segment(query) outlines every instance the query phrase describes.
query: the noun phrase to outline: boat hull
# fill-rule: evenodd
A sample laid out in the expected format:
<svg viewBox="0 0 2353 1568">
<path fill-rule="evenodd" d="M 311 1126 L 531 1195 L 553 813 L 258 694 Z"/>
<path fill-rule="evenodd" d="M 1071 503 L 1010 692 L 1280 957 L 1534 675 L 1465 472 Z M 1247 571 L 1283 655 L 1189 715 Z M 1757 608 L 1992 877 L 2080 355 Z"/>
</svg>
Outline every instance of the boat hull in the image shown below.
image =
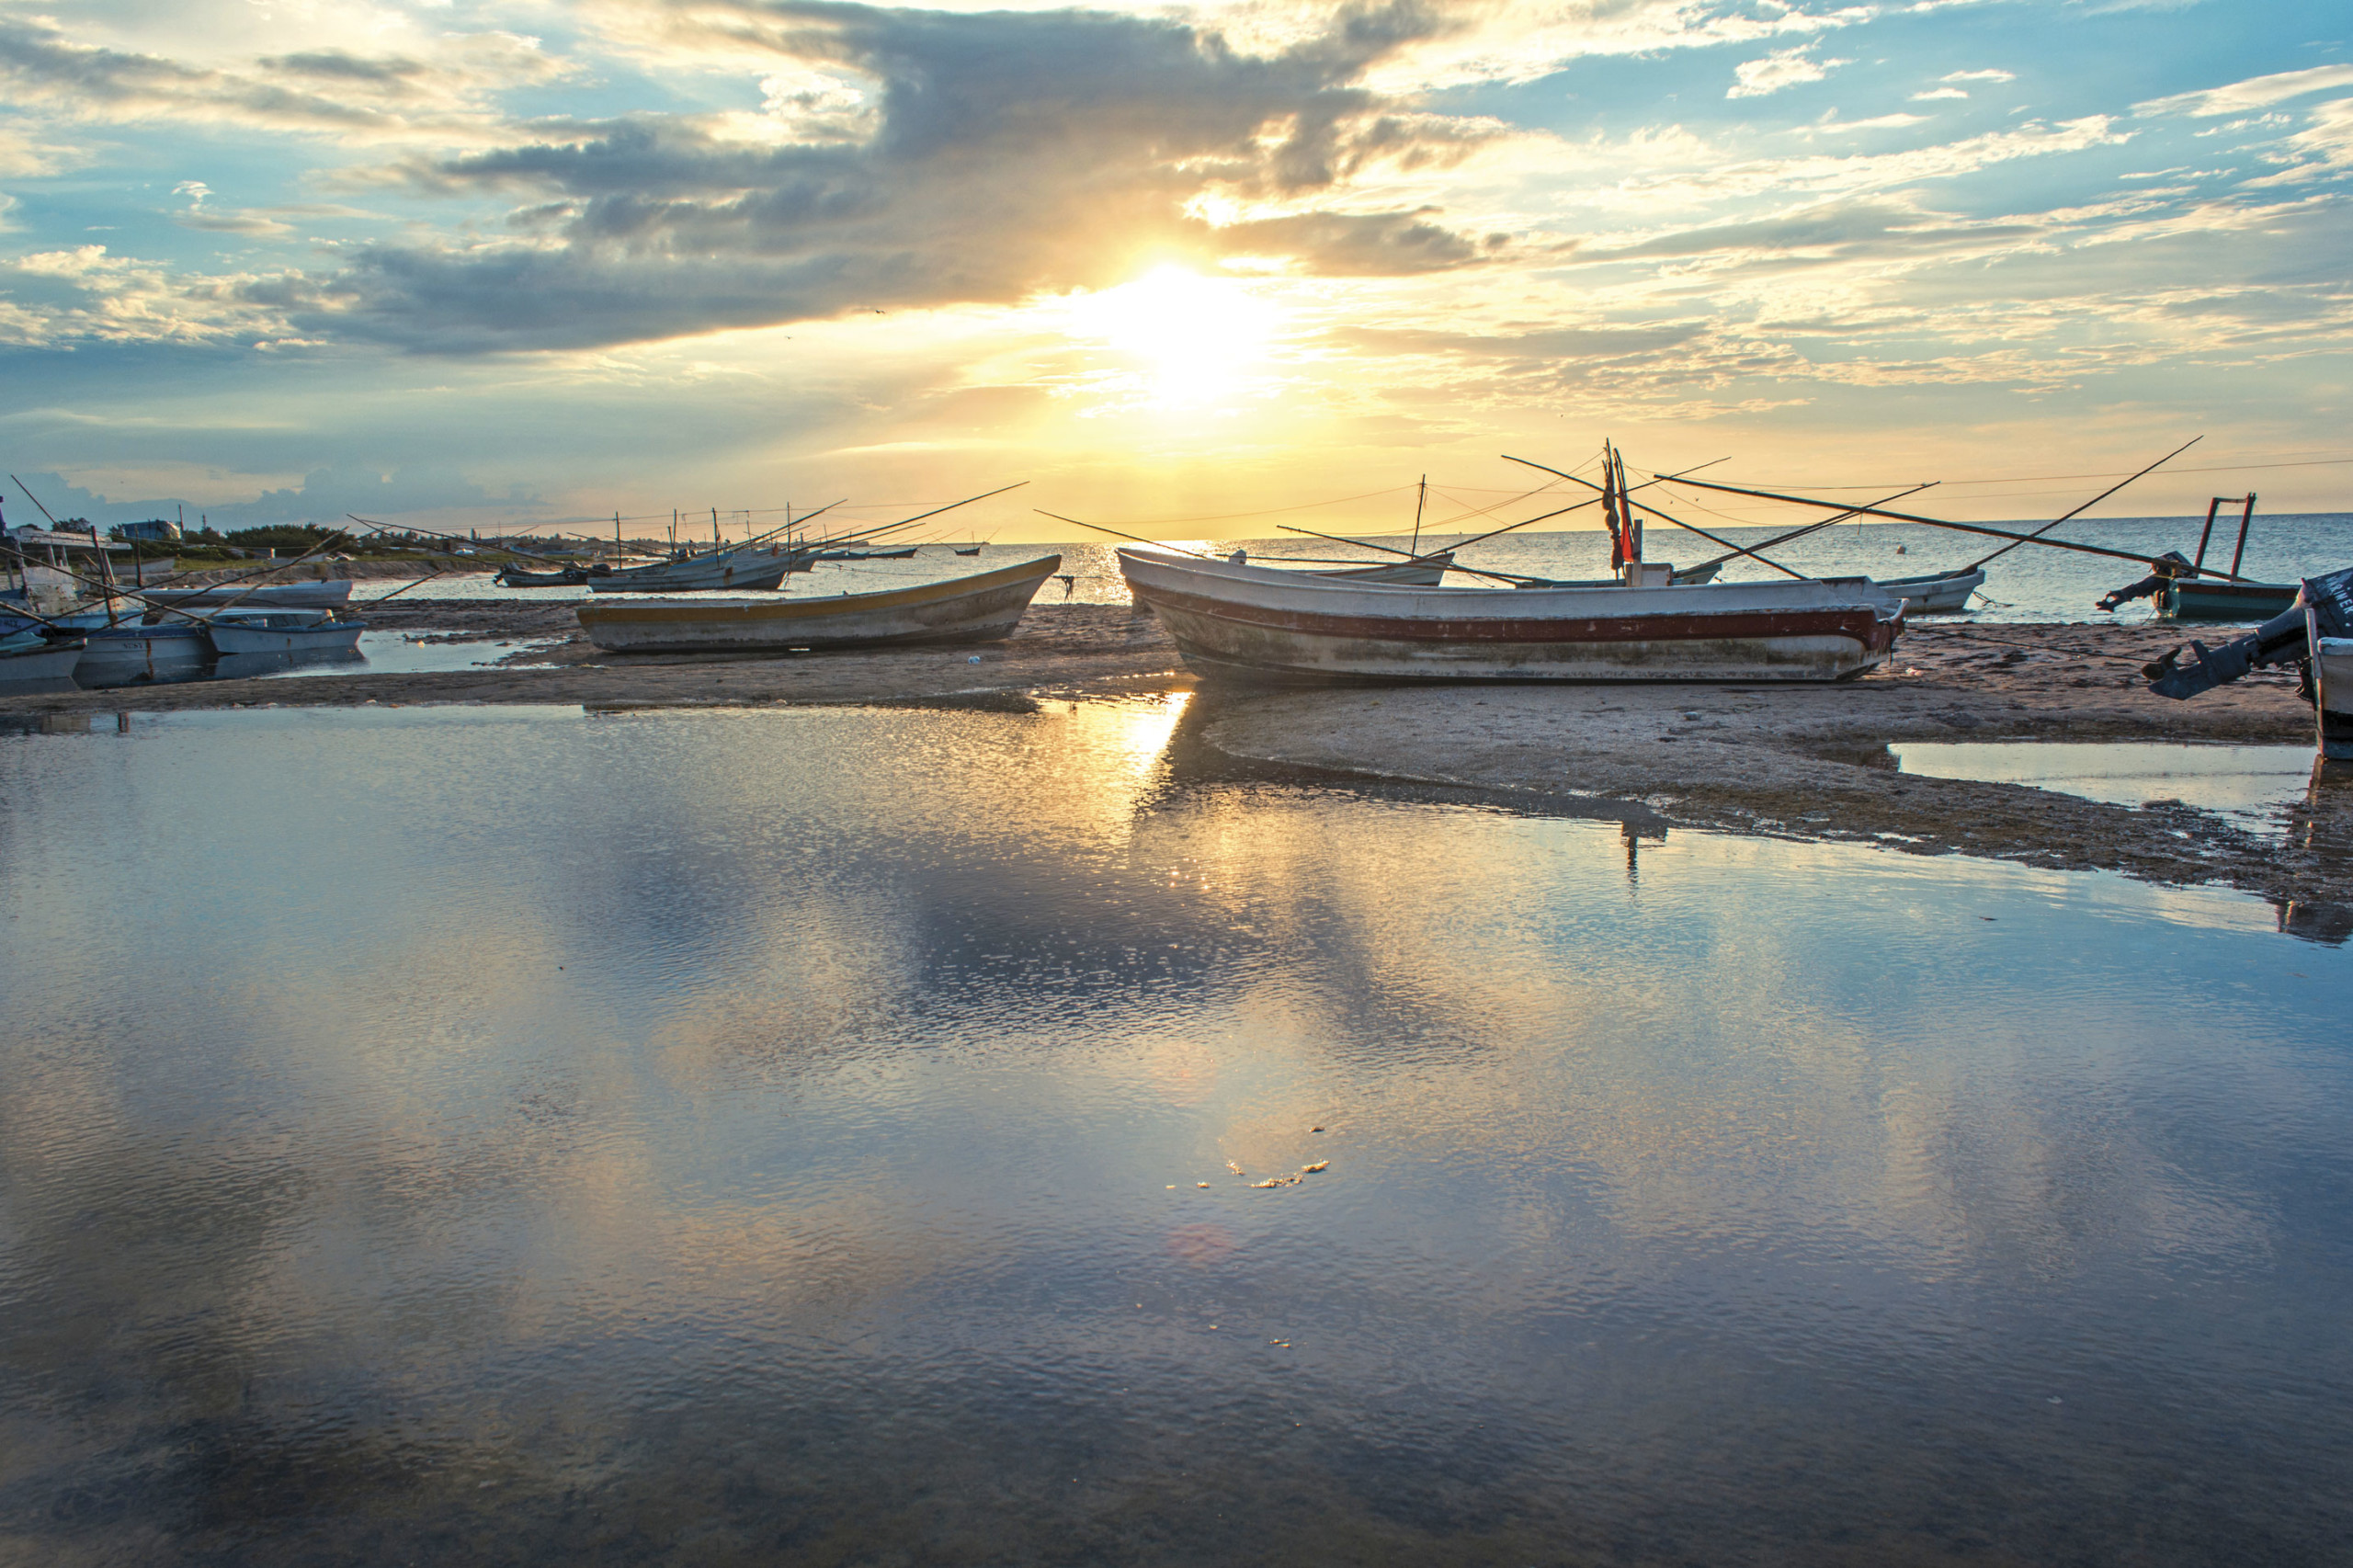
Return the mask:
<svg viewBox="0 0 2353 1568">
<path fill-rule="evenodd" d="M 266 653 L 302 653 L 355 650 L 366 624 L 357 620 L 292 628 L 272 628 L 213 623 L 209 629 L 214 651 L 224 656 Z"/>
<path fill-rule="evenodd" d="M 735 603 L 648 601 L 582 605 L 576 614 L 591 642 L 607 651 L 645 653 L 745 653 L 990 641 L 1010 635 L 1042 582 L 1058 571 L 1062 561 L 1054 556 L 970 577 L 879 593 Z"/>
<path fill-rule="evenodd" d="M 74 672 L 84 652 L 84 644 L 75 641 L 0 653 L 0 690 L 19 691 L 37 687 L 43 689 L 73 687 Z"/>
<path fill-rule="evenodd" d="M 213 657 L 213 650 L 202 627 L 183 625 L 164 627 L 126 626 L 88 631 L 85 647 L 73 670 L 74 681 L 85 689 L 192 678 L 201 673 Z"/>
<path fill-rule="evenodd" d="M 1984 584 L 1985 573 L 1980 568 L 1964 572 L 1895 579 L 1875 579 L 1876 587 L 1899 592 L 1904 599 L 1906 615 L 1956 613 L 1967 610 L 1969 598 Z"/>
<path fill-rule="evenodd" d="M 2178 579 L 2165 585 L 2158 611 L 2165 619 L 2258 623 L 2284 612 L 2294 604 L 2302 585 L 2239 583 L 2210 579 Z"/>
<path fill-rule="evenodd" d="M 256 585 L 231 585 L 216 587 L 146 590 L 142 597 L 150 603 L 185 608 L 223 606 L 233 600 L 240 608 L 333 608 L 347 603 L 354 585 L 351 579 Z"/>
<path fill-rule="evenodd" d="M 2321 756 L 2331 760 L 2353 760 L 2353 640 L 2321 636 L 2310 606 L 2306 614 L 2309 650 L 2314 685 L 2317 740 Z"/>
<path fill-rule="evenodd" d="M 1837 588 L 1818 583 L 1495 591 L 1363 586 L 1214 563 L 1176 562 L 1123 551 L 1120 554 L 1130 585 L 1166 627 L 1188 665 L 1209 678 L 1258 684 L 1344 684 L 1429 681 L 1688 682 L 1828 682 L 1850 677 L 1885 659 L 1902 623 L 1876 603 L 1843 600 Z"/>
<path fill-rule="evenodd" d="M 592 593 L 662 593 L 754 591 L 776 588 L 794 567 L 794 557 L 778 552 L 740 551 L 627 569 L 588 578 Z"/>
</svg>

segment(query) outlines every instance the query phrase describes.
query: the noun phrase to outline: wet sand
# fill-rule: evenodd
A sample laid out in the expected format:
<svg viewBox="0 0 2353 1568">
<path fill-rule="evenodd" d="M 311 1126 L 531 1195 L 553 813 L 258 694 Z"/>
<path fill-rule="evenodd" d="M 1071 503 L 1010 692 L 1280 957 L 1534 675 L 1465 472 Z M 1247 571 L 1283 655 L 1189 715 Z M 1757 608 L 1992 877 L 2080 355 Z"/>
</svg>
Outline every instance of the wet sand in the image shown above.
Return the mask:
<svg viewBox="0 0 2353 1568">
<path fill-rule="evenodd" d="M 2147 693 L 2138 667 L 2185 636 L 2166 626 L 1926 624 L 1908 629 L 1892 663 L 1859 680 L 1832 687 L 1540 686 L 1211 692 L 1185 727 L 1190 742 L 1240 763 L 1477 792 L 1529 807 L 1616 817 L 1638 834 L 1680 824 L 1804 838 L 1861 840 L 1924 855 L 1960 852 L 2055 868 L 2115 869 L 2159 882 L 2226 884 L 2273 898 L 2285 919 L 2329 926 L 2353 900 L 2353 783 L 2320 779 L 2279 841 L 2177 802 L 2123 808 L 2018 785 L 1938 779 L 1898 772 L 1884 749 L 1890 741 L 2177 741 L 2310 744 L 2313 721 L 2290 676 L 2268 671 L 2188 704 Z M 539 703 L 617 708 L 931 702 L 1024 709 L 1042 699 L 1170 693 L 1196 688 L 1158 622 L 1121 607 L 1040 604 L 1010 640 L 976 646 L 762 657 L 605 654 L 579 637 L 570 602 L 407 600 L 363 608 L 372 628 L 440 641 L 566 641 L 517 651 L 492 668 L 427 674 L 353 674 L 0 698 L 0 715 L 382 703 Z M 2198 633 L 2211 643 L 2236 634 L 2216 627 Z"/>
</svg>

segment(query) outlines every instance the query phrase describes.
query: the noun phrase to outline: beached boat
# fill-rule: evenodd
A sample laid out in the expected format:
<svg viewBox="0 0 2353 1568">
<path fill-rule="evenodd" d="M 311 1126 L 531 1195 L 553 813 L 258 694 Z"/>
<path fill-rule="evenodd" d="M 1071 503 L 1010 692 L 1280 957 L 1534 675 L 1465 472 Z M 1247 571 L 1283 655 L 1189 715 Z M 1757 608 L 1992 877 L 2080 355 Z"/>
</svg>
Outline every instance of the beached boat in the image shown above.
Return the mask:
<svg viewBox="0 0 2353 1568">
<path fill-rule="evenodd" d="M 2353 760 L 2353 637 L 2329 635 L 2330 623 L 2320 606 L 2307 603 L 2305 615 L 2308 650 L 2314 698 L 2318 744 L 2322 757 L 2332 760 Z"/>
<path fill-rule="evenodd" d="M 2200 577 L 2170 579 L 2164 586 L 2159 602 L 2159 615 L 2169 620 L 2262 622 L 2286 610 L 2295 603 L 2301 585 L 2281 585 Z"/>
<path fill-rule="evenodd" d="M 206 630 L 201 624 L 185 621 L 153 626 L 126 623 L 90 629 L 85 632 L 85 646 L 74 669 L 74 679 L 85 688 L 190 678 L 201 672 L 215 655 Z"/>
<path fill-rule="evenodd" d="M 36 631 L 0 637 L 0 688 L 19 689 L 28 687 L 70 686 L 85 644 L 82 639 L 57 640 L 45 637 Z"/>
<path fill-rule="evenodd" d="M 147 603 L 181 608 L 195 608 L 224 605 L 233 600 L 237 608 L 335 608 L 347 603 L 354 585 L 351 579 L 258 584 L 235 583 L 190 588 L 146 589 L 140 596 Z"/>
<path fill-rule="evenodd" d="M 585 585 L 590 581 L 591 574 L 588 568 L 578 566 L 566 566 L 551 571 L 536 572 L 510 564 L 495 575 L 494 582 L 500 585 L 514 587 L 546 587 Z"/>
<path fill-rule="evenodd" d="M 593 593 L 657 593 L 751 591 L 775 588 L 793 568 L 794 556 L 771 550 L 737 550 L 716 551 L 592 575 L 587 583 Z"/>
<path fill-rule="evenodd" d="M 1955 613 L 1966 610 L 1970 597 L 1985 581 L 1985 572 L 1980 568 L 1893 579 L 1873 579 L 1876 587 L 1898 591 L 1903 596 L 1906 615 Z"/>
<path fill-rule="evenodd" d="M 355 649 L 367 624 L 360 619 L 335 618 L 330 612 L 315 610 L 278 610 L 246 611 L 239 608 L 206 617 L 206 625 L 213 649 L 222 656 L 259 653 L 322 653 Z"/>
<path fill-rule="evenodd" d="M 577 617 L 592 643 L 617 652 L 749 652 L 995 640 L 1010 634 L 1041 584 L 1060 569 L 1061 557 L 1051 556 L 976 575 L 883 592 L 747 601 L 645 601 L 581 605 Z"/>
<path fill-rule="evenodd" d="M 1127 582 L 1170 631 L 1188 665 L 1206 676 L 1290 683 L 1424 680 L 1704 681 L 1824 681 L 1850 677 L 1885 659 L 1901 627 L 1901 610 L 1846 586 L 1813 580 L 1706 585 L 1499 590 L 1388 587 L 1122 548 L 1117 552 Z"/>
</svg>

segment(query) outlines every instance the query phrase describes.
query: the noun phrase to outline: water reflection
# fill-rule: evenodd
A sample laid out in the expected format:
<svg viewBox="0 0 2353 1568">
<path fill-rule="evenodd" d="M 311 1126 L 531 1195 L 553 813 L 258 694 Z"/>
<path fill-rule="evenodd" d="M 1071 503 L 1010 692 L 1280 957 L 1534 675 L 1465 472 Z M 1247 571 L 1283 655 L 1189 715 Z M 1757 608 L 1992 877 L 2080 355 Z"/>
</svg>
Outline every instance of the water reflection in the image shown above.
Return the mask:
<svg viewBox="0 0 2353 1568">
<path fill-rule="evenodd" d="M 1212 772 L 1182 705 L 1139 702 L 1006 714 L 834 710 L 681 715 L 450 710 L 142 716 L 124 732 L 0 739 L 0 1510 L 34 1559 L 406 1561 L 448 1551 L 517 1560 L 1322 1561 L 1803 1558 L 2069 1557 L 2326 1561 L 2341 1540 L 2353 1358 L 2333 1324 L 2353 1267 L 2344 952 L 2279 940 L 2261 903 L 2087 877 L 1383 800 Z M 1246 1185 L 1327 1161 L 1295 1187 Z"/>
</svg>

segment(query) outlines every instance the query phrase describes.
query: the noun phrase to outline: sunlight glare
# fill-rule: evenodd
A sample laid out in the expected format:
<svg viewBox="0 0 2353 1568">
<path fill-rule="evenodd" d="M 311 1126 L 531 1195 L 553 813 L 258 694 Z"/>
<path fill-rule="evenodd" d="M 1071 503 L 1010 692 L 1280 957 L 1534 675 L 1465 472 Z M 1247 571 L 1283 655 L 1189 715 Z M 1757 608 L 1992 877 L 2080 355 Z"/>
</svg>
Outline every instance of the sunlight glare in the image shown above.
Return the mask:
<svg viewBox="0 0 2353 1568">
<path fill-rule="evenodd" d="M 1233 391 L 1243 372 L 1263 358 L 1275 324 L 1276 310 L 1243 281 L 1202 276 L 1175 265 L 1164 265 L 1136 281 L 1074 300 L 1074 326 L 1079 335 L 1097 337 L 1143 362 L 1154 401 L 1165 403 L 1199 403 Z"/>
</svg>

